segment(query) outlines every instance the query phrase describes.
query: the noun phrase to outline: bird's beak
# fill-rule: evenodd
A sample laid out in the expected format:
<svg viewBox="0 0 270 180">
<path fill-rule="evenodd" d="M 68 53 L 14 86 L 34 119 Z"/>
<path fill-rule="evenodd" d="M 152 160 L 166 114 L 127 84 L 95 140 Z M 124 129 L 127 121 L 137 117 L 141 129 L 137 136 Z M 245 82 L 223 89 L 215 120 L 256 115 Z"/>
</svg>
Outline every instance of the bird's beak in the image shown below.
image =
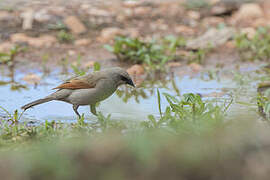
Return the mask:
<svg viewBox="0 0 270 180">
<path fill-rule="evenodd" d="M 132 87 L 136 87 L 135 86 L 132 80 L 130 78 L 126 83 L 132 86 Z"/>
</svg>

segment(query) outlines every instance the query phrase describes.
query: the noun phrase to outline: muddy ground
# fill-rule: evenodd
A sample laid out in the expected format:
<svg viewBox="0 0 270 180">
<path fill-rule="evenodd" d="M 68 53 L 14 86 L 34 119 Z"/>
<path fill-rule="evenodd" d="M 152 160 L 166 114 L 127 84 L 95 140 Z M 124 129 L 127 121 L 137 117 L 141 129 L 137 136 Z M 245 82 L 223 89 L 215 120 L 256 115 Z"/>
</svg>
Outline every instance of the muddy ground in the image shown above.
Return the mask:
<svg viewBox="0 0 270 180">
<path fill-rule="evenodd" d="M 244 1 L 227 1 L 223 0 L 205 2 L 205 4 L 197 5 L 189 1 L 115 1 L 106 2 L 100 1 L 30 1 L 12 1 L 2 0 L 0 8 L 0 51 L 7 51 L 16 44 L 27 47 L 27 51 L 21 53 L 16 57 L 16 61 L 26 64 L 39 64 L 46 55 L 48 61 L 47 66 L 51 67 L 61 64 L 61 59 L 68 58 L 69 62 L 75 61 L 78 55 L 81 55 L 83 64 L 88 64 L 93 61 L 98 61 L 104 66 L 116 66 L 121 65 L 127 68 L 132 64 L 124 63 L 120 64 L 114 55 L 103 48 L 104 44 L 112 44 L 115 36 L 121 35 L 148 40 L 154 38 L 158 39 L 169 35 L 182 36 L 189 40 L 195 39 L 201 36 L 210 29 L 222 26 L 230 27 L 237 32 L 245 32 L 252 35 L 258 26 L 268 26 L 270 12 L 268 11 L 270 4 L 266 1 L 255 4 L 245 7 Z M 231 67 L 242 63 L 233 43 L 233 34 L 230 34 L 227 38 L 216 46 L 207 56 L 203 64 L 198 67 L 196 66 L 195 71 L 206 66 L 213 66 L 222 64 L 222 67 Z M 62 29 L 72 36 L 72 41 L 65 43 L 59 42 L 58 34 Z M 184 67 L 189 64 L 181 58 L 174 61 L 179 62 L 174 69 L 181 70 L 188 70 Z M 214 39 L 208 41 L 219 41 Z M 190 68 L 194 70 L 193 66 L 189 66 Z M 73 19 L 69 19 L 72 15 Z M 215 37 L 214 33 L 211 37 Z M 253 10 L 251 14 L 250 9 Z"/>
</svg>

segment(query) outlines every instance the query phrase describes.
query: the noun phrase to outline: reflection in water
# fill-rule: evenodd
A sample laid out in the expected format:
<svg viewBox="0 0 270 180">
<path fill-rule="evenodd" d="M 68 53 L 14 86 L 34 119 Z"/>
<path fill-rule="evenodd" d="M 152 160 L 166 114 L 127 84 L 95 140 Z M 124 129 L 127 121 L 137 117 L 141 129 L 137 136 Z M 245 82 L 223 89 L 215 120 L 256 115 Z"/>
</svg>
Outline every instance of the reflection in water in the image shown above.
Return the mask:
<svg viewBox="0 0 270 180">
<path fill-rule="evenodd" d="M 20 83 L 18 82 L 20 81 L 15 81 L 15 71 L 14 64 L 10 65 L 8 67 L 9 75 L 8 73 L 7 78 L 5 78 L 5 72 L 6 71 L 2 72 L 2 78 L 6 79 L 5 80 L 0 80 L 0 86 L 3 86 L 10 85 L 10 90 L 13 91 L 17 91 L 23 89 L 27 89 L 27 86 Z M 7 66 L 2 66 L 2 68 L 4 68 Z"/>
<path fill-rule="evenodd" d="M 179 96 L 180 96 L 180 92 L 175 82 L 175 78 L 173 73 L 169 76 L 167 76 L 163 74 L 163 76 L 159 74 L 158 77 L 154 76 L 155 77 L 148 77 L 136 88 L 131 88 L 127 87 L 123 89 L 123 88 L 118 89 L 116 92 L 116 93 L 120 99 L 121 98 L 125 103 L 129 101 L 129 99 L 133 99 L 138 103 L 140 103 L 140 99 L 146 99 L 150 97 L 151 96 L 153 96 L 156 91 L 157 88 L 162 89 L 166 89 L 170 91 Z M 168 88 L 171 87 L 173 88 Z"/>
<path fill-rule="evenodd" d="M 222 80 L 222 83 L 212 80 L 204 81 L 198 77 L 192 78 L 188 76 L 180 77 L 171 74 L 166 76 L 162 75 L 151 77 L 147 77 L 134 89 L 127 86 L 123 86 L 111 97 L 102 102 L 96 111 L 101 111 L 104 115 L 111 114 L 112 119 L 131 120 L 146 120 L 148 115 L 151 114 L 155 116 L 159 116 L 156 89 L 158 88 L 161 94 L 166 93 L 179 97 L 186 93 L 197 93 L 211 97 L 216 97 L 216 94 L 222 94 L 222 96 L 226 96 L 226 92 L 223 91 L 224 88 L 233 88 L 231 80 Z M 19 70 L 15 72 L 13 68 L 12 76 L 8 77 L 4 72 L 0 84 L 1 97 L 0 98 L 1 103 L 0 105 L 10 112 L 13 112 L 27 102 L 41 98 L 53 92 L 52 88 L 59 84 L 63 79 L 59 72 L 53 72 L 47 76 L 43 76 L 42 80 L 38 86 L 30 85 L 26 86 L 16 82 L 20 82 L 22 77 L 24 77 L 26 73 Z M 24 114 L 21 120 L 24 121 L 38 121 L 43 122 L 47 120 L 65 121 L 72 122 L 77 119 L 73 112 L 71 105 L 57 101 L 53 101 L 36 107 L 31 109 Z M 86 120 L 91 121 L 96 119 L 96 117 L 90 114 L 89 106 L 83 106 L 79 108 L 80 113 L 85 113 Z M 164 109 L 168 104 L 165 97 L 161 96 L 161 108 Z M 35 71 L 36 74 L 41 75 L 44 73 Z M 3 112 L 0 116 L 4 114 Z"/>
</svg>

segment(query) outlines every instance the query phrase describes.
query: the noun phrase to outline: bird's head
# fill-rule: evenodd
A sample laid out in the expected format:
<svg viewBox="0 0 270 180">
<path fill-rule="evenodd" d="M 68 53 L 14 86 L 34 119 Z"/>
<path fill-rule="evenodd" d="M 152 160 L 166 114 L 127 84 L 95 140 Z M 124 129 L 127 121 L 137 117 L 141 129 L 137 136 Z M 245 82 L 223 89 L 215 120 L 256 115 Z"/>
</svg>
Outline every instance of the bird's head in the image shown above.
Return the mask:
<svg viewBox="0 0 270 180">
<path fill-rule="evenodd" d="M 127 84 L 132 86 L 135 87 L 135 86 L 131 78 L 127 72 L 124 69 L 117 67 L 113 68 L 110 68 L 110 74 L 114 81 L 116 82 L 117 86 L 119 86 L 123 84 Z"/>
</svg>

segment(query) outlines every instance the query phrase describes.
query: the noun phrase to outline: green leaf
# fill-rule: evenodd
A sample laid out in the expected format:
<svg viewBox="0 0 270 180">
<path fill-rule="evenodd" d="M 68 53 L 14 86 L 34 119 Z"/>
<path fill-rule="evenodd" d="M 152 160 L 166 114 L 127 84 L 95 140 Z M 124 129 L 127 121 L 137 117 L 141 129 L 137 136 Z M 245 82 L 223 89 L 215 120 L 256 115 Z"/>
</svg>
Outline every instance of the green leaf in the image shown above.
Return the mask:
<svg viewBox="0 0 270 180">
<path fill-rule="evenodd" d="M 158 105 L 160 116 L 162 117 L 161 105 L 161 101 L 159 89 L 157 89 L 158 101 Z"/>
<path fill-rule="evenodd" d="M 111 52 L 114 52 L 114 48 L 111 46 L 106 44 L 106 45 L 103 46 L 105 49 Z"/>
<path fill-rule="evenodd" d="M 94 71 L 98 71 L 102 68 L 101 67 L 100 63 L 96 62 L 94 62 Z"/>
</svg>

